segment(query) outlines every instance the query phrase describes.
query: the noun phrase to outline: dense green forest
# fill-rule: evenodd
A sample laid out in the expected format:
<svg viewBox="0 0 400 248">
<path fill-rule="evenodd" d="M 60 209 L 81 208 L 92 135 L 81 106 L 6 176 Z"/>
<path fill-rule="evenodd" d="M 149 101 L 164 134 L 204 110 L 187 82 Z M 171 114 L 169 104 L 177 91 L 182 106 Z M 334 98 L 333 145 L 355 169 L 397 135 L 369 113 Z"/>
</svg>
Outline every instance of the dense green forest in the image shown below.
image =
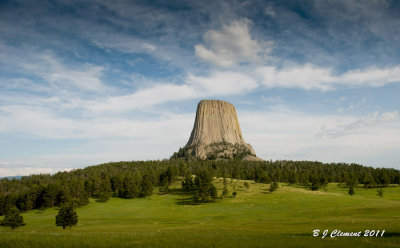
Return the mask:
<svg viewBox="0 0 400 248">
<path fill-rule="evenodd" d="M 47 174 L 32 175 L 10 180 L 6 178 L 0 180 L 0 215 L 4 215 L 7 208 L 15 206 L 21 211 L 59 206 L 67 203 L 77 207 L 87 204 L 90 198 L 94 198 L 98 201 L 106 201 L 111 197 L 129 198 L 144 197 L 152 194 L 154 187 L 159 187 L 159 192 L 165 194 L 169 193 L 169 185 L 176 180 L 182 180 L 182 190 L 194 193 L 194 198 L 202 202 L 210 201 L 216 196 L 210 177 L 226 177 L 240 179 L 253 180 L 260 183 L 283 182 L 301 185 L 312 190 L 317 190 L 331 182 L 343 183 L 351 188 L 360 184 L 364 187 L 384 187 L 390 184 L 400 184 L 400 171 L 395 169 L 366 167 L 358 164 L 333 163 L 325 164 L 320 162 L 302 161 L 259 161 L 225 160 L 190 161 L 170 159 L 172 160 L 152 161 L 114 162 L 78 169 L 68 172 L 59 172 L 53 175 Z M 192 175 L 198 175 L 194 181 Z"/>
</svg>

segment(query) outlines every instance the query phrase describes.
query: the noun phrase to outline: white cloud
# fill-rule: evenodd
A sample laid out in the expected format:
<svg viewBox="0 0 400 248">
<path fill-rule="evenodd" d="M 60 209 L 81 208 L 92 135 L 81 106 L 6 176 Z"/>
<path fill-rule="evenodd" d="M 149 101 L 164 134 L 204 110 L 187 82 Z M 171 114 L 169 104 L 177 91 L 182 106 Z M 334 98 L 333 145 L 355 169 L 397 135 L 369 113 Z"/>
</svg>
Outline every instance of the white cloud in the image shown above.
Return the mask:
<svg viewBox="0 0 400 248">
<path fill-rule="evenodd" d="M 165 102 L 170 101 L 177 101 L 195 97 L 195 93 L 193 89 L 187 85 L 181 85 L 169 83 L 164 84 L 159 84 L 152 87 L 141 89 L 132 94 L 112 97 L 110 97 L 104 101 L 95 101 L 89 102 L 86 108 L 96 113 L 103 112 L 111 112 L 109 113 L 118 112 L 123 112 L 127 111 L 141 108 Z"/>
<path fill-rule="evenodd" d="M 22 164 L 18 163 L 11 166 L 3 168 L 0 168 L 0 175 L 3 176 L 21 176 L 21 175 L 25 176 L 33 174 L 49 174 L 57 172 L 57 169 L 59 169 L 59 171 L 64 171 L 68 169 L 63 168 L 56 168 L 52 167 L 48 168 L 38 167 L 22 167 L 21 168 Z M 0 166 L 2 164 L 1 160 L 0 162 Z"/>
<path fill-rule="evenodd" d="M 170 101 L 178 101 L 188 99 L 229 95 L 240 94 L 250 91 L 257 87 L 257 84 L 254 79 L 244 74 L 230 71 L 216 71 L 205 77 L 197 76 L 190 74 L 184 79 L 184 84 L 165 83 L 161 84 L 157 84 L 147 88 L 139 89 L 133 94 L 111 97 L 104 101 L 95 101 L 89 102 L 86 106 L 87 109 L 96 113 L 112 112 L 122 112 L 137 109 L 162 103 Z"/>
<path fill-rule="evenodd" d="M 240 122 L 245 140 L 253 145 L 258 155 L 265 159 L 307 160 L 327 162 L 353 162 L 371 166 L 400 167 L 400 161 L 396 151 L 400 150 L 400 136 L 398 111 L 379 113 L 373 113 L 358 118 L 350 115 L 315 115 L 287 110 L 285 111 L 280 110 L 276 112 L 238 112 Z"/>
<path fill-rule="evenodd" d="M 157 51 L 157 46 L 145 41 L 133 37 L 118 35 L 112 35 L 112 36 L 104 34 L 104 37 L 97 37 L 93 38 L 93 43 L 101 48 L 109 48 L 118 50 L 125 53 L 151 53 Z"/>
<path fill-rule="evenodd" d="M 388 68 L 369 68 L 362 70 L 351 70 L 339 75 L 334 74 L 331 68 L 320 67 L 310 64 L 285 67 L 281 69 L 279 69 L 273 66 L 263 66 L 255 69 L 255 75 L 257 75 L 261 84 L 269 88 L 279 87 L 284 88 L 301 88 L 307 90 L 317 89 L 322 90 L 333 90 L 340 86 L 349 87 L 365 87 L 363 86 L 378 87 L 393 83 L 400 83 L 400 66 Z"/>
<path fill-rule="evenodd" d="M 89 63 L 68 63 L 59 58 L 52 50 L 44 50 L 38 51 L 36 47 L 26 46 L 18 48 L 13 46 L 7 45 L 0 42 L 0 59 L 5 62 L 3 70 L 7 71 L 9 70 L 19 75 L 15 78 L 4 78 L 2 79 L 7 89 L 28 89 L 29 91 L 59 93 L 69 91 L 73 91 L 75 95 L 77 90 L 84 92 L 96 92 L 96 93 L 112 90 L 101 81 L 105 67 Z M 37 82 L 39 78 L 41 82 Z"/>
<path fill-rule="evenodd" d="M 350 133 L 357 132 L 364 132 L 366 128 L 384 127 L 384 125 L 396 123 L 399 119 L 399 111 L 395 110 L 391 112 L 385 112 L 381 113 L 377 111 L 373 112 L 361 117 L 357 118 L 348 118 L 345 120 L 343 120 L 334 127 L 328 128 L 321 131 L 320 135 L 329 135 L 333 137 L 342 136 Z"/>
<path fill-rule="evenodd" d="M 341 86 L 348 87 L 376 86 L 385 83 L 396 82 L 397 77 L 400 77 L 400 67 L 381 69 L 370 69 L 354 71 L 349 71 L 341 75 L 334 75 L 330 68 L 324 68 L 309 64 L 286 67 L 281 69 L 271 66 L 257 67 L 251 71 L 247 72 L 221 71 L 213 71 L 207 76 L 200 76 L 189 74 L 181 80 L 184 82 L 181 84 L 166 82 L 158 82 L 150 81 L 150 86 L 146 83 L 135 92 L 130 94 L 113 96 L 103 99 L 86 101 L 70 102 L 71 106 L 83 105 L 83 108 L 95 114 L 106 113 L 120 113 L 144 108 L 171 101 L 180 101 L 188 99 L 202 98 L 240 94 L 245 94 L 254 90 L 261 85 L 270 88 L 301 88 L 307 90 L 333 90 Z M 358 81 L 352 79 L 358 77 Z M 373 78 L 380 81 L 370 80 Z"/>
<path fill-rule="evenodd" d="M 108 118 L 100 117 L 89 119 L 75 119 L 56 116 L 45 110 L 34 109 L 26 109 L 26 107 L 14 107 L 6 116 L 3 112 L 0 116 L 0 133 L 6 133 L 2 142 L 7 142 L 7 136 L 17 133 L 25 139 L 24 150 L 32 146 L 36 152 L 32 155 L 24 156 L 21 151 L 13 151 L 18 155 L 8 154 L 0 160 L 0 176 L 27 175 L 33 173 L 52 173 L 69 168 L 81 168 L 85 166 L 113 161 L 140 160 L 151 160 L 168 158 L 176 151 L 187 142 L 188 136 L 193 125 L 194 113 L 180 115 L 176 114 L 164 114 L 156 118 L 130 117 Z M 57 148 L 55 152 L 40 141 L 50 139 Z M 71 145 L 65 146 L 61 143 L 65 140 Z"/>
<path fill-rule="evenodd" d="M 380 117 L 380 120 L 385 121 L 391 121 L 398 120 L 399 118 L 399 113 L 396 109 L 395 111 L 382 113 Z"/>
<path fill-rule="evenodd" d="M 101 78 L 104 67 L 86 63 L 82 64 L 75 68 L 69 67 L 64 64 L 50 52 L 38 55 L 34 55 L 30 60 L 21 61 L 18 65 L 29 73 L 39 76 L 47 82 L 54 86 L 66 88 L 70 87 L 84 91 L 93 91 L 97 92 L 109 89 L 102 83 Z"/>
<path fill-rule="evenodd" d="M 270 3 L 267 5 L 268 6 L 264 8 L 264 13 L 268 16 L 272 18 L 274 18 L 278 15 L 277 14 L 272 3 Z"/>
<path fill-rule="evenodd" d="M 237 72 L 227 71 L 217 71 L 212 73 L 209 77 L 204 77 L 189 75 L 186 80 L 188 85 L 194 88 L 202 97 L 205 96 L 225 95 L 238 94 L 238 93 L 242 94 L 254 89 L 258 86 L 255 80 L 250 76 L 246 74 Z"/>
<path fill-rule="evenodd" d="M 374 67 L 363 70 L 352 70 L 345 73 L 336 79 L 342 84 L 355 87 L 360 86 L 369 85 L 367 86 L 378 87 L 383 86 L 387 84 L 394 83 L 400 83 L 400 65 L 395 67 L 387 68 L 378 68 Z"/>
<path fill-rule="evenodd" d="M 163 135 L 157 131 L 161 131 L 163 126 L 180 126 L 180 122 L 185 124 L 188 117 L 184 115 L 165 114 L 155 119 L 146 119 L 140 118 L 132 119 L 120 117 L 105 117 L 99 116 L 88 119 L 82 119 L 68 118 L 64 116 L 58 116 L 47 108 L 43 107 L 15 106 L 0 107 L 0 133 L 18 133 L 40 138 L 61 139 L 86 139 L 133 138 L 145 138 L 152 139 Z M 179 132 L 179 129 L 175 131 Z"/>
<path fill-rule="evenodd" d="M 319 68 L 311 64 L 307 64 L 303 66 L 288 67 L 279 70 L 275 67 L 271 66 L 259 67 L 255 69 L 255 74 L 260 76 L 260 80 L 263 85 L 269 88 L 279 87 L 284 88 L 302 88 L 308 90 L 313 89 L 317 89 L 326 90 L 331 89 L 332 78 L 331 74 L 331 70 L 327 68 Z"/>
<path fill-rule="evenodd" d="M 270 51 L 271 43 L 264 43 L 264 44 L 252 39 L 249 30 L 250 21 L 247 19 L 243 19 L 231 22 L 229 25 L 224 25 L 220 31 L 212 30 L 207 31 L 203 36 L 203 39 L 206 45 L 200 44 L 195 46 L 195 54 L 203 60 L 222 67 L 228 67 L 240 63 L 258 61 L 261 56 L 267 56 Z"/>
</svg>

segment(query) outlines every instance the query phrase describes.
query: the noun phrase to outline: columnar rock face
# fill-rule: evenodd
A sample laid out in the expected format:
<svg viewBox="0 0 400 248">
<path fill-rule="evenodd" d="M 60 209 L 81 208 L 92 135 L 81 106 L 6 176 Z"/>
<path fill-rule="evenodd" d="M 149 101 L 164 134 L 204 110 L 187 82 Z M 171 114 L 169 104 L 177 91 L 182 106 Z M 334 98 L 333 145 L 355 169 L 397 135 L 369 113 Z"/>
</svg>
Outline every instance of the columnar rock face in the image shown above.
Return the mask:
<svg viewBox="0 0 400 248">
<path fill-rule="evenodd" d="M 198 104 L 194 126 L 189 140 L 186 146 L 196 145 L 201 143 L 205 144 L 209 144 L 221 142 L 225 142 L 234 144 L 238 143 L 240 144 L 245 143 L 242 135 L 234 106 L 228 102 L 216 100 L 203 100 Z"/>
<path fill-rule="evenodd" d="M 198 104 L 194 126 L 188 142 L 179 152 L 173 155 L 177 157 L 189 157 L 202 160 L 207 159 L 238 158 L 257 160 L 254 149 L 244 141 L 234 106 L 228 102 L 217 100 L 203 100 Z"/>
</svg>

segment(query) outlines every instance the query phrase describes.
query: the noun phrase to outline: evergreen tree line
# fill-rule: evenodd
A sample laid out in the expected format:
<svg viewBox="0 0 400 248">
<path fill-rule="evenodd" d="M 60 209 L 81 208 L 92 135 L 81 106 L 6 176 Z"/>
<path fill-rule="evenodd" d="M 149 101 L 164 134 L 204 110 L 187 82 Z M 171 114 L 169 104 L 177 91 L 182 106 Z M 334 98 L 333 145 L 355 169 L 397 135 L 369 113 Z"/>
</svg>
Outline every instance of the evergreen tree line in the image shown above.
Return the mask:
<svg viewBox="0 0 400 248">
<path fill-rule="evenodd" d="M 158 185 L 166 185 L 167 188 L 176 177 L 176 170 L 177 166 L 173 166 L 169 163 L 164 163 L 160 161 L 151 161 L 147 162 L 131 162 L 109 163 L 97 166 L 93 166 L 68 172 L 59 172 L 53 175 L 45 174 L 34 175 L 22 177 L 20 180 L 16 179 L 10 180 L 6 178 L 0 180 L 0 216 L 5 214 L 7 209 L 15 206 L 21 211 L 28 211 L 34 209 L 71 205 L 75 207 L 83 206 L 89 202 L 89 198 L 94 198 L 98 201 L 106 201 L 111 197 L 132 198 L 149 196 L 153 192 L 153 188 Z"/>
<path fill-rule="evenodd" d="M 382 187 L 392 184 L 400 184 L 400 171 L 394 169 L 366 167 L 356 164 L 334 163 L 326 164 L 318 162 L 304 161 L 255 161 L 225 160 L 189 161 L 181 159 L 170 159 L 172 160 L 151 161 L 113 162 L 79 169 L 68 172 L 59 172 L 53 175 L 45 174 L 26 176 L 19 180 L 15 179 L 10 180 L 6 178 L 0 180 L 0 215 L 4 215 L 7 209 L 16 206 L 20 211 L 59 206 L 67 204 L 77 207 L 87 204 L 90 198 L 94 198 L 100 201 L 106 201 L 111 197 L 131 198 L 144 197 L 151 195 L 155 187 L 159 187 L 159 193 L 169 193 L 169 187 L 177 178 L 182 179 L 183 190 L 193 193 L 195 198 L 201 202 L 212 201 L 216 196 L 216 190 L 212 183 L 212 177 L 225 177 L 239 179 L 253 180 L 260 183 L 283 182 L 302 185 L 314 190 L 325 185 L 330 182 L 344 183 L 348 186 L 362 184 L 366 187 Z"/>
<path fill-rule="evenodd" d="M 206 169 L 210 170 L 213 176 L 222 177 L 229 177 L 237 179 L 253 180 L 256 182 L 268 184 L 274 182 L 283 182 L 293 184 L 301 185 L 315 190 L 331 182 L 346 184 L 346 186 L 362 184 L 365 187 L 369 188 L 384 187 L 390 184 L 400 184 L 400 171 L 395 169 L 385 168 L 376 168 L 368 167 L 356 164 L 336 163 L 325 163 L 310 161 L 256 161 L 226 160 L 221 160 L 217 161 L 206 161 L 192 162 L 190 167 L 194 174 L 201 170 Z"/>
<path fill-rule="evenodd" d="M 191 173 L 187 172 L 182 182 L 182 187 L 183 191 L 193 194 L 193 200 L 196 202 L 211 202 L 218 198 L 216 187 L 212 184 L 213 178 L 210 170 L 206 169 L 201 170 L 197 171 L 194 181 Z"/>
</svg>

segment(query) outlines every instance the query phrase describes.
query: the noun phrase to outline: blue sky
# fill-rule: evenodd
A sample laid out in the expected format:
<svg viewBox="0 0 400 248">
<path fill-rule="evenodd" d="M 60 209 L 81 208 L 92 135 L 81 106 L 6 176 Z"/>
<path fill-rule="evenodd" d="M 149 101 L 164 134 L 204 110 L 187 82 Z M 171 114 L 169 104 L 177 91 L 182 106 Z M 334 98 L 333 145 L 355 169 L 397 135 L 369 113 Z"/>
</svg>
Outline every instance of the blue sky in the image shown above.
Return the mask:
<svg viewBox="0 0 400 248">
<path fill-rule="evenodd" d="M 187 143 L 193 125 L 196 106 L 200 99 L 219 99 L 228 101 L 235 105 L 245 140 L 253 146 L 260 157 L 267 160 L 283 159 L 357 163 L 375 167 L 390 167 L 400 169 L 400 1 L 361 1 L 350 0 L 302 1 L 76 1 L 72 0 L 40 1 L 25 0 L 0 2 L 0 3 L 0 176 L 25 175 L 33 173 L 50 173 L 111 161 L 165 159 Z"/>
</svg>

